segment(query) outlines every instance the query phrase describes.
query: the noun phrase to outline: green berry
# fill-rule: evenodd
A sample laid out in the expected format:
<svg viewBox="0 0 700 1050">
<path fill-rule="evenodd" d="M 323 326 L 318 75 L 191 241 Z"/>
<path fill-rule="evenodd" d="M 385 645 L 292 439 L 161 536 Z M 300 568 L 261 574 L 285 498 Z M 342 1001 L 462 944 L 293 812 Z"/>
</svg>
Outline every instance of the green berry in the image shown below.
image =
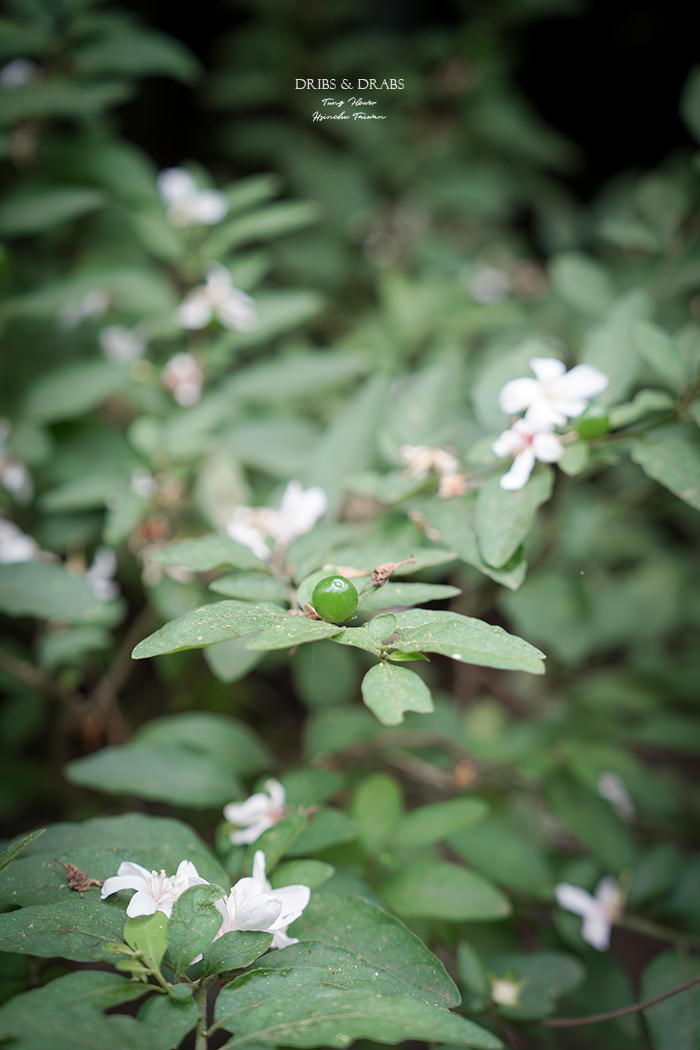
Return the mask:
<svg viewBox="0 0 700 1050">
<path fill-rule="evenodd" d="M 316 612 L 322 619 L 334 623 L 341 623 L 347 621 L 355 612 L 358 602 L 358 594 L 354 585 L 345 577 L 338 575 L 333 575 L 325 578 L 315 585 L 312 596 L 312 604 Z"/>
<path fill-rule="evenodd" d="M 598 438 L 603 436 L 609 432 L 610 428 L 610 421 L 608 413 L 602 407 L 594 406 L 587 409 L 585 413 L 578 419 L 577 426 L 577 431 L 580 437 L 587 440 Z"/>
</svg>

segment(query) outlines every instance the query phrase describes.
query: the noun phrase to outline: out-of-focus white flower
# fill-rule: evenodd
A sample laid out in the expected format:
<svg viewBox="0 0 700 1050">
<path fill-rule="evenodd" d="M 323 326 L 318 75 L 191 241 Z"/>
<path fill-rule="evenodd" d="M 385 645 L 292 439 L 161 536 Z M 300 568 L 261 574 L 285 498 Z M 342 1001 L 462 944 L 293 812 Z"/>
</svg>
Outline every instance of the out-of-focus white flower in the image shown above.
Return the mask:
<svg viewBox="0 0 700 1050">
<path fill-rule="evenodd" d="M 560 907 L 581 916 L 583 920 L 581 933 L 584 940 L 598 950 L 603 951 L 609 947 L 611 930 L 612 925 L 619 920 L 622 912 L 623 897 L 616 880 L 610 876 L 600 881 L 593 896 L 581 888 L 565 883 L 558 884 L 555 888 L 556 899 Z"/>
<path fill-rule="evenodd" d="M 224 194 L 215 189 L 200 189 L 189 172 L 182 168 L 174 167 L 162 171 L 157 178 L 158 190 L 167 209 L 168 218 L 173 225 L 182 227 L 196 224 L 211 225 L 218 223 L 228 212 L 228 203 Z"/>
<path fill-rule="evenodd" d="M 265 875 L 265 854 L 259 850 L 254 854 L 252 876 L 240 879 L 225 898 L 215 903 L 222 916 L 222 924 L 214 940 L 233 930 L 250 930 L 273 933 L 272 948 L 282 948 L 298 942 L 287 935 L 287 927 L 302 914 L 310 899 L 310 888 L 303 885 L 292 885 L 273 889 Z"/>
<path fill-rule="evenodd" d="M 518 1005 L 522 983 L 507 977 L 500 978 L 496 977 L 490 977 L 490 988 L 492 1001 L 501 1006 L 510 1007 L 514 1007 Z"/>
<path fill-rule="evenodd" d="M 505 384 L 499 395 L 499 403 L 502 410 L 511 415 L 526 412 L 526 420 L 538 426 L 553 426 L 566 424 L 567 418 L 579 417 L 584 411 L 590 399 L 604 391 L 608 385 L 609 379 L 601 371 L 589 365 L 581 364 L 567 372 L 564 363 L 555 358 L 533 358 L 529 363 L 536 377 L 515 379 Z"/>
<path fill-rule="evenodd" d="M 9 564 L 25 562 L 33 560 L 39 552 L 39 548 L 36 542 L 11 521 L 5 518 L 0 518 L 0 564 Z"/>
<path fill-rule="evenodd" d="M 21 503 L 26 503 L 30 501 L 33 495 L 34 489 L 32 477 L 27 467 L 7 450 L 6 443 L 11 431 L 11 426 L 8 420 L 0 418 L 0 484 Z"/>
<path fill-rule="evenodd" d="M 164 870 L 151 872 L 139 865 L 130 861 L 122 862 L 118 868 L 117 875 L 107 878 L 102 887 L 101 896 L 102 900 L 119 890 L 130 889 L 136 890 L 127 907 L 128 917 L 147 916 L 160 911 L 170 918 L 175 901 L 190 887 L 198 885 L 208 885 L 207 881 L 200 877 L 195 866 L 191 861 L 184 860 L 179 863 L 175 876 L 167 876 Z"/>
<path fill-rule="evenodd" d="M 61 308 L 58 314 L 59 321 L 62 326 L 69 329 L 74 328 L 84 320 L 101 316 L 107 311 L 111 302 L 111 297 L 108 291 L 100 289 L 95 289 L 86 293 L 78 300 L 72 303 L 68 303 Z"/>
<path fill-rule="evenodd" d="M 150 472 L 144 468 L 139 468 L 132 471 L 130 476 L 129 483 L 131 489 L 134 494 L 145 499 L 154 495 L 157 490 L 157 484 L 154 478 Z"/>
<path fill-rule="evenodd" d="M 598 781 L 598 793 L 609 802 L 623 821 L 628 822 L 634 818 L 635 812 L 635 805 L 627 790 L 623 780 L 619 775 L 613 772 L 605 772 L 600 774 Z"/>
<path fill-rule="evenodd" d="M 508 275 L 503 271 L 492 266 L 482 266 L 477 267 L 468 280 L 468 287 L 471 294 L 476 301 L 485 304 L 492 304 L 500 302 L 508 295 L 511 285 Z"/>
<path fill-rule="evenodd" d="M 419 480 L 427 478 L 432 471 L 439 476 L 439 484 L 438 495 L 441 499 L 462 494 L 466 489 L 466 475 L 460 471 L 460 464 L 455 456 L 443 448 L 404 444 L 400 450 L 401 460 L 409 475 Z"/>
<path fill-rule="evenodd" d="M 250 296 L 233 286 L 230 273 L 226 267 L 217 264 L 210 267 L 206 274 L 205 284 L 194 289 L 186 296 L 177 311 L 178 321 L 184 328 L 194 330 L 205 328 L 215 316 L 226 328 L 233 330 L 248 331 L 256 326 L 256 313 L 254 301 Z"/>
<path fill-rule="evenodd" d="M 204 381 L 204 372 L 201 365 L 193 355 L 185 352 L 176 354 L 168 361 L 161 374 L 161 382 L 171 393 L 176 402 L 184 407 L 191 407 L 200 400 Z"/>
<path fill-rule="evenodd" d="M 261 792 L 252 795 L 242 803 L 229 803 L 223 810 L 224 816 L 230 823 L 235 825 L 240 829 L 231 833 L 230 837 L 233 844 L 239 845 L 252 843 L 266 830 L 284 817 L 286 796 L 283 786 L 275 779 L 268 779 L 265 784 L 267 793 Z"/>
<path fill-rule="evenodd" d="M 120 590 L 114 580 L 117 567 L 116 553 L 110 548 L 102 547 L 96 550 L 92 563 L 85 573 L 85 578 L 90 584 L 97 598 L 101 601 L 109 601 L 118 596 Z"/>
<path fill-rule="evenodd" d="M 500 478 L 500 487 L 509 490 L 521 489 L 527 483 L 536 461 L 555 462 L 564 454 L 564 448 L 560 440 L 551 430 L 550 426 L 531 421 L 525 417 L 515 421 L 512 427 L 501 434 L 492 446 L 494 452 L 501 457 L 513 456 L 514 460 L 510 470 Z"/>
<path fill-rule="evenodd" d="M 100 331 L 98 338 L 102 351 L 109 360 L 119 364 L 129 364 L 141 358 L 145 352 L 147 345 L 147 340 L 144 334 L 137 328 L 130 328 L 120 325 L 110 325 Z"/>
<path fill-rule="evenodd" d="M 14 87 L 23 85 L 31 82 L 37 78 L 39 71 L 39 67 L 37 63 L 32 60 L 22 57 L 18 57 L 9 62 L 0 69 L 0 84 L 4 87 Z"/>
<path fill-rule="evenodd" d="M 259 558 L 264 560 L 270 557 L 271 551 L 267 541 L 272 540 L 276 546 L 285 547 L 295 538 L 309 532 L 327 510 L 327 498 L 322 488 L 314 487 L 304 490 L 298 481 L 292 480 L 286 487 L 279 510 L 265 507 L 237 507 L 227 525 L 227 533 L 235 541 L 247 547 Z"/>
</svg>

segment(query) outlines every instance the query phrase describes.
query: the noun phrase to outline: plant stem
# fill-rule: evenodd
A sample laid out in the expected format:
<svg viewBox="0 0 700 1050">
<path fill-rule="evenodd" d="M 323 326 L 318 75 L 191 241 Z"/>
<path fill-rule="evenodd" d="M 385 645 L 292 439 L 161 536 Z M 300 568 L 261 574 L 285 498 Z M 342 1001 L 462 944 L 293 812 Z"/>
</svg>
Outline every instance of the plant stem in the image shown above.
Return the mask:
<svg viewBox="0 0 700 1050">
<path fill-rule="evenodd" d="M 625 1016 L 648 1008 L 662 1001 L 685 991 L 700 982 L 700 974 L 691 979 L 657 996 L 629 1006 L 598 1014 L 575 1018 L 563 1018 L 543 1019 L 542 1024 L 549 1027 L 573 1027 L 589 1025 Z"/>
<path fill-rule="evenodd" d="M 195 1050 L 207 1050 L 208 1043 L 207 1022 L 207 993 L 208 989 L 205 982 L 201 982 L 195 994 L 195 998 L 198 1009 L 198 1019 L 196 1028 L 195 1045 Z"/>
<path fill-rule="evenodd" d="M 692 945 L 700 945 L 700 937 L 678 931 L 638 916 L 625 916 L 618 921 L 617 925 L 676 945 L 682 948 Z"/>
</svg>

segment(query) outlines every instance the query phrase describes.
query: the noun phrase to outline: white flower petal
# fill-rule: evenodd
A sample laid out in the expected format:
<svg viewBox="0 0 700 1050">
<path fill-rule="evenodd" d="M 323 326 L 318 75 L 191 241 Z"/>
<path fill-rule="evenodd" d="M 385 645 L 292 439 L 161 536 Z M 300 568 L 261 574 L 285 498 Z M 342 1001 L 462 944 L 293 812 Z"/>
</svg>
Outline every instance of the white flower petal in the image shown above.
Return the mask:
<svg viewBox="0 0 700 1050">
<path fill-rule="evenodd" d="M 128 875 L 121 876 L 117 875 L 106 879 L 101 889 L 101 898 L 104 899 L 114 893 L 122 890 L 131 889 L 135 890 L 143 888 L 144 880 L 141 876 L 136 877 Z"/>
<path fill-rule="evenodd" d="M 235 845 L 246 845 L 251 844 L 257 840 L 264 832 L 274 825 L 275 821 L 265 818 L 261 818 L 261 820 L 250 825 L 232 832 L 230 836 L 231 842 Z"/>
<path fill-rule="evenodd" d="M 207 326 L 212 319 L 212 311 L 205 296 L 200 289 L 196 289 L 185 297 L 177 311 L 177 319 L 184 328 L 191 330 L 198 330 Z"/>
<path fill-rule="evenodd" d="M 557 399 L 568 400 L 591 399 L 604 391 L 609 383 L 608 377 L 598 369 L 586 364 L 581 364 L 576 366 L 567 373 L 563 375 L 552 385 L 554 394 Z"/>
<path fill-rule="evenodd" d="M 158 903 L 147 889 L 139 889 L 131 899 L 126 909 L 127 915 L 131 918 L 141 916 L 145 916 L 154 914 L 158 910 L 166 911 L 164 907 L 158 909 Z M 169 916 L 173 906 L 165 913 Z"/>
<path fill-rule="evenodd" d="M 555 895 L 558 904 L 561 908 L 582 916 L 586 916 L 596 909 L 596 901 L 589 893 L 581 888 L 565 883 L 560 883 L 555 888 Z"/>
<path fill-rule="evenodd" d="M 509 415 L 517 414 L 529 408 L 540 396 L 540 385 L 537 380 L 530 378 L 519 378 L 506 383 L 499 394 L 499 404 L 503 412 Z"/>
<path fill-rule="evenodd" d="M 561 458 L 564 453 L 564 448 L 558 437 L 552 433 L 543 432 L 534 435 L 532 442 L 532 449 L 537 459 L 544 462 L 554 462 Z"/>
<path fill-rule="evenodd" d="M 524 487 L 529 478 L 535 463 L 535 455 L 531 448 L 526 448 L 517 454 L 510 469 L 506 474 L 502 476 L 499 483 L 500 487 L 506 490 L 518 490 Z"/>
<path fill-rule="evenodd" d="M 228 210 L 228 203 L 224 194 L 216 190 L 202 190 L 197 192 L 193 202 L 192 212 L 197 222 L 206 225 L 216 224 L 225 216 Z"/>
<path fill-rule="evenodd" d="M 174 167 L 162 171 L 157 178 L 157 186 L 162 199 L 166 204 L 171 205 L 182 202 L 197 192 L 196 184 L 192 176 L 184 168 Z"/>
<path fill-rule="evenodd" d="M 303 885 L 291 885 L 285 887 L 275 888 L 271 891 L 280 903 L 281 909 L 278 919 L 268 928 L 271 930 L 286 927 L 299 917 L 308 904 L 310 897 L 310 888 Z"/>
<path fill-rule="evenodd" d="M 554 358 L 532 358 L 529 363 L 536 377 L 539 384 L 548 384 L 560 377 L 564 376 L 566 369 L 564 364 L 561 360 Z"/>
<path fill-rule="evenodd" d="M 611 930 L 611 925 L 602 909 L 599 908 L 588 913 L 584 918 L 581 931 L 581 935 L 586 942 L 598 950 L 603 951 L 609 947 Z"/>
<path fill-rule="evenodd" d="M 235 520 L 235 514 L 233 519 L 228 522 L 226 530 L 230 538 L 251 550 L 255 556 L 262 560 L 268 559 L 270 555 L 270 550 L 260 529 L 250 523 L 240 520 Z"/>
</svg>

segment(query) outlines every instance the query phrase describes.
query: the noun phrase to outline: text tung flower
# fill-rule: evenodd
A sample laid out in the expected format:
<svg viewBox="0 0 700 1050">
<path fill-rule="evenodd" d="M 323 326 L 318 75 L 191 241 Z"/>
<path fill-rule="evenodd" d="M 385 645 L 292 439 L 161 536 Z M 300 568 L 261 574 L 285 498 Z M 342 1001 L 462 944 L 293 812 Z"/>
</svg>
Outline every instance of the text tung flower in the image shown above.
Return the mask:
<svg viewBox="0 0 700 1050">
<path fill-rule="evenodd" d="M 259 850 L 254 855 L 252 875 L 239 880 L 225 898 L 215 903 L 222 916 L 222 924 L 214 939 L 221 937 L 227 932 L 243 930 L 273 933 L 272 948 L 282 948 L 298 942 L 287 935 L 287 927 L 302 914 L 310 899 L 310 888 L 303 885 L 291 885 L 273 889 L 265 874 L 265 854 Z"/>
<path fill-rule="evenodd" d="M 118 891 L 128 889 L 136 890 L 127 907 L 128 917 L 146 916 L 160 911 L 170 918 L 174 903 L 186 890 L 193 886 L 208 884 L 199 875 L 195 866 L 192 862 L 184 860 L 179 864 L 175 876 L 167 876 L 164 870 L 151 872 L 132 861 L 121 862 L 116 875 L 106 879 L 101 890 L 102 900 Z"/>
<path fill-rule="evenodd" d="M 527 482 L 536 461 L 555 462 L 564 454 L 564 448 L 560 440 L 549 427 L 531 422 L 526 417 L 515 421 L 512 427 L 502 433 L 494 443 L 492 447 L 496 455 L 504 457 L 513 456 L 514 460 L 510 470 L 500 478 L 500 487 L 507 490 L 521 489 Z"/>
<path fill-rule="evenodd" d="M 252 795 L 242 803 L 229 803 L 223 810 L 224 816 L 230 823 L 237 826 L 238 830 L 232 832 L 230 836 L 232 844 L 239 845 L 252 843 L 266 830 L 278 822 L 284 816 L 286 796 L 283 786 L 276 779 L 268 779 L 265 784 L 267 793 L 261 792 Z"/>
<path fill-rule="evenodd" d="M 566 424 L 567 418 L 579 417 L 584 411 L 590 399 L 603 392 L 608 385 L 608 378 L 596 368 L 585 364 L 578 365 L 567 372 L 564 363 L 555 358 L 532 358 L 530 365 L 536 377 L 515 379 L 505 384 L 499 395 L 499 403 L 502 410 L 511 416 L 525 411 L 528 422 L 538 426 L 553 426 Z"/>
<path fill-rule="evenodd" d="M 224 194 L 215 189 L 200 189 L 189 172 L 182 168 L 174 167 L 161 172 L 157 179 L 158 190 L 166 207 L 169 221 L 174 225 L 182 227 L 196 224 L 211 225 L 218 223 L 228 212 L 228 203 Z"/>
<path fill-rule="evenodd" d="M 609 947 L 611 927 L 621 916 L 623 900 L 617 881 L 611 877 L 606 877 L 600 881 L 593 896 L 581 888 L 565 883 L 558 884 L 555 888 L 556 899 L 560 907 L 581 916 L 583 920 L 581 933 L 584 940 L 598 950 L 603 951 Z"/>
<path fill-rule="evenodd" d="M 275 546 L 285 547 L 295 538 L 309 532 L 327 509 L 327 498 L 322 488 L 314 487 L 304 490 L 298 481 L 294 480 L 289 482 L 283 495 L 279 509 L 264 507 L 253 508 L 245 506 L 236 508 L 227 525 L 227 533 L 235 541 L 247 547 L 261 560 L 267 560 L 272 554 L 267 540 L 272 540 Z"/>
<path fill-rule="evenodd" d="M 223 326 L 232 330 L 247 331 L 255 327 L 256 321 L 255 305 L 253 299 L 241 290 L 234 287 L 228 269 L 217 263 L 207 271 L 204 285 L 195 288 L 184 299 L 177 312 L 178 321 L 185 329 L 196 330 L 203 329 L 216 317 Z"/>
</svg>

